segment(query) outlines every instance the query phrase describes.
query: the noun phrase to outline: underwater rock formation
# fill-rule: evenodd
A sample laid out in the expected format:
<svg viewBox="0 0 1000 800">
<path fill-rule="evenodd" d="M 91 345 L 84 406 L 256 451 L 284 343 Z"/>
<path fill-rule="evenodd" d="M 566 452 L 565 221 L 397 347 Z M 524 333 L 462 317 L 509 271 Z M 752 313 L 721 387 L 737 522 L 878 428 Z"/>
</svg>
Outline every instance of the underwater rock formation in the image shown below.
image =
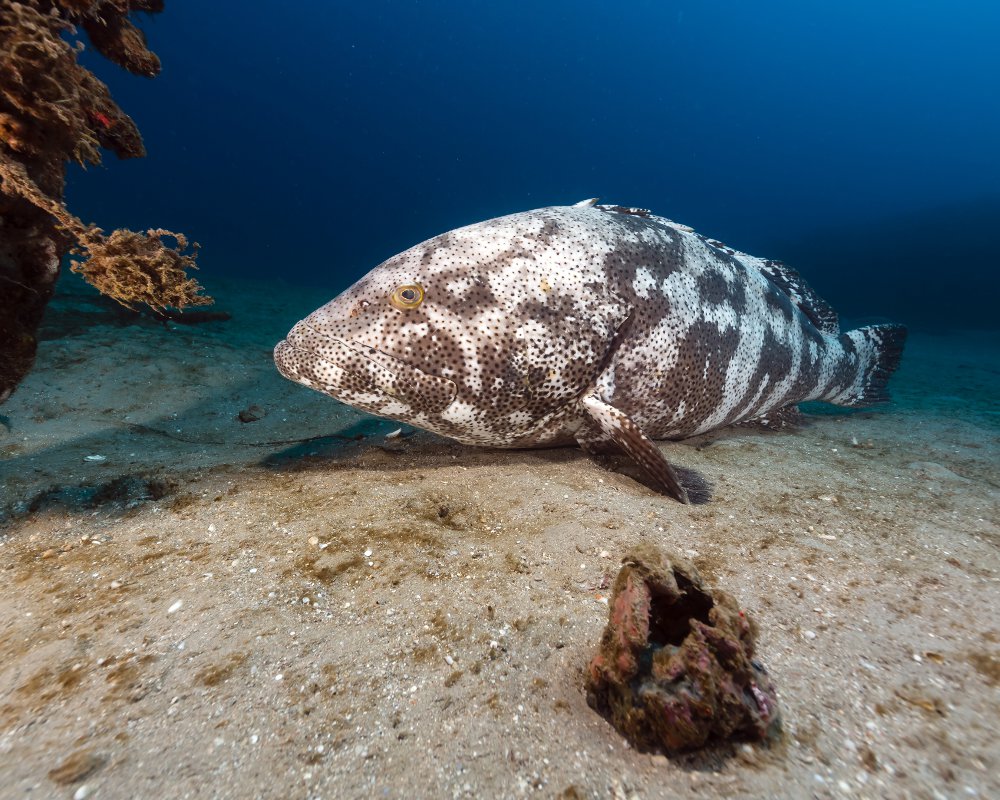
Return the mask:
<svg viewBox="0 0 1000 800">
<path fill-rule="evenodd" d="M 714 740 L 732 738 L 765 739 L 778 731 L 779 719 L 775 690 L 762 666 L 753 659 L 756 627 L 730 594 L 705 588 L 695 568 L 683 559 L 668 557 L 652 546 L 640 546 L 626 556 L 613 588 L 608 624 L 602 636 L 598 652 L 589 665 L 586 678 L 587 702 L 607 719 L 636 749 L 675 752 L 700 747 Z"/>
<path fill-rule="evenodd" d="M 62 257 L 68 254 L 81 257 L 71 267 L 102 292 L 128 307 L 138 302 L 159 310 L 212 303 L 185 271 L 195 268 L 195 253 L 185 253 L 187 242 L 184 236 L 157 229 L 142 233 L 118 229 L 109 235 L 72 215 L 63 203 L 66 164 L 71 160 L 82 165 L 100 163 L 102 147 L 125 159 L 146 155 L 138 128 L 112 99 L 106 85 L 76 61 L 83 44 L 66 40 L 80 27 L 88 34 L 95 49 L 113 62 L 138 75 L 153 77 L 159 70 L 159 59 L 147 48 L 143 34 L 128 18 L 133 11 L 160 12 L 163 0 L 0 0 L 0 403 L 8 397 L 33 364 L 37 345 L 35 333 L 54 288 Z M 173 237 L 176 247 L 163 242 L 163 237 Z"/>
</svg>

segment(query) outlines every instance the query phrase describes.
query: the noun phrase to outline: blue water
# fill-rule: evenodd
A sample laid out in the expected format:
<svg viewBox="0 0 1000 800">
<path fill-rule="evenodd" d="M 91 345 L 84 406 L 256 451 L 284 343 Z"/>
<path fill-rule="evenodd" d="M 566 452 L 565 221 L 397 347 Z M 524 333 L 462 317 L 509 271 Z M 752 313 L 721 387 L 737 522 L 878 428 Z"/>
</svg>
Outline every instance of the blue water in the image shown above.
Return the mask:
<svg viewBox="0 0 1000 800">
<path fill-rule="evenodd" d="M 149 157 L 71 173 L 68 199 L 75 212 L 103 227 L 168 227 L 202 243 L 201 278 L 238 275 L 317 286 L 317 305 L 388 256 L 444 230 L 492 216 L 599 195 L 608 202 L 647 207 L 749 252 L 788 260 L 846 316 L 894 318 L 917 328 L 996 327 L 1000 269 L 994 238 L 1000 230 L 1000 5 L 992 2 L 606 2 L 555 0 L 530 4 L 460 0 L 273 3 L 220 0 L 204 3 L 170 1 L 164 13 L 140 21 L 164 66 L 155 81 L 131 77 L 92 53 L 84 57 L 143 131 Z"/>
</svg>

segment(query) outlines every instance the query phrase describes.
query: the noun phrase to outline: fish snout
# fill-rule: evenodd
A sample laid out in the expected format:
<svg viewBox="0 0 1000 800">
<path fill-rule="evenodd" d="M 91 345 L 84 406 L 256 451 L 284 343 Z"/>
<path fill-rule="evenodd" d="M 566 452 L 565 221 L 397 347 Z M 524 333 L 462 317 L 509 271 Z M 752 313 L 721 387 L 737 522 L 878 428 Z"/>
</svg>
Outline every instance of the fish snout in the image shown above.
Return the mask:
<svg viewBox="0 0 1000 800">
<path fill-rule="evenodd" d="M 378 349 L 353 340 L 341 340 L 323 335 L 303 321 L 296 325 L 274 351 L 275 363 L 283 376 L 354 405 L 365 405 L 378 414 L 377 406 L 394 400 L 406 403 L 416 411 L 438 413 L 454 401 L 458 390 L 453 381 L 429 374 Z"/>
</svg>

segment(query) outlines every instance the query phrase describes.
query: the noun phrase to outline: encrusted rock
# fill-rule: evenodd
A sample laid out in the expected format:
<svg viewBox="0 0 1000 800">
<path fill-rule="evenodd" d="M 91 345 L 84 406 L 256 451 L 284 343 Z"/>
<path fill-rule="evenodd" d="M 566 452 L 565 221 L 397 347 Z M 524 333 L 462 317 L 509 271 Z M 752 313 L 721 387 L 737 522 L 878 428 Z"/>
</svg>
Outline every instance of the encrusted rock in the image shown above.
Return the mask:
<svg viewBox="0 0 1000 800">
<path fill-rule="evenodd" d="M 731 738 L 766 739 L 778 734 L 779 718 L 775 690 L 764 668 L 753 659 L 756 627 L 730 594 L 706 588 L 694 567 L 684 559 L 666 555 L 651 546 L 638 546 L 626 556 L 613 588 L 608 624 L 601 638 L 599 651 L 589 665 L 586 680 L 587 700 L 637 749 L 676 752 L 700 747 L 712 741 Z"/>
</svg>

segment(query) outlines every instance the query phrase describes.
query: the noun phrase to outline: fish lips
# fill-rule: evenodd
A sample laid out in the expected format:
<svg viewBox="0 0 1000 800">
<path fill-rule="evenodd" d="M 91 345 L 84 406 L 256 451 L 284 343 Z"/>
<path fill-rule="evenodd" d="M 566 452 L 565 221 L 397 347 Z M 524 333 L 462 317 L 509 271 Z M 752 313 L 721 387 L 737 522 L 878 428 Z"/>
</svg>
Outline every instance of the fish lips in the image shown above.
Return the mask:
<svg viewBox="0 0 1000 800">
<path fill-rule="evenodd" d="M 429 374 L 393 356 L 359 342 L 326 336 L 303 321 L 294 326 L 286 338 L 275 347 L 274 358 L 279 372 L 288 379 L 301 383 L 351 405 L 375 406 L 396 401 L 408 404 L 415 412 L 440 413 L 456 399 L 457 387 L 453 381 Z"/>
</svg>

